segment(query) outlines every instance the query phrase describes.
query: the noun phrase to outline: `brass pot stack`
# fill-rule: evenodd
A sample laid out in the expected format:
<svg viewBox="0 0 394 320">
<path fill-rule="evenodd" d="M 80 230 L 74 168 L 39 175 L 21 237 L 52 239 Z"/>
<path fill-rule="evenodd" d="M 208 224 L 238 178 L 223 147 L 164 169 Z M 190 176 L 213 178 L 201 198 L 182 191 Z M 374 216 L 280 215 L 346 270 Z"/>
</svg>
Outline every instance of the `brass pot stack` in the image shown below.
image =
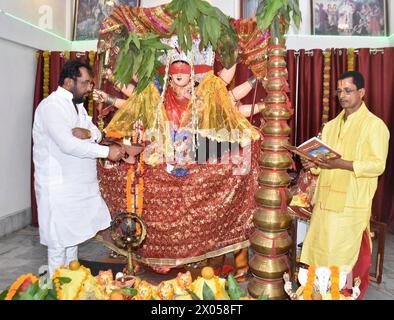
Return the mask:
<svg viewBox="0 0 394 320">
<path fill-rule="evenodd" d="M 283 273 L 289 271 L 289 259 L 287 254 L 291 246 L 292 241 L 287 231 L 290 226 L 292 220 L 287 211 L 287 206 L 291 200 L 291 195 L 287 187 L 291 181 L 287 171 L 292 166 L 292 159 L 283 145 L 289 144 L 290 128 L 286 122 L 291 118 L 291 114 L 286 104 L 288 100 L 286 92 L 288 88 L 286 62 L 285 63 L 286 49 L 283 45 L 272 45 L 269 51 L 268 70 L 267 74 L 268 82 L 266 86 L 267 96 L 264 100 L 265 106 L 261 112 L 265 122 L 262 129 L 264 136 L 262 146 L 262 155 L 259 160 L 261 171 L 258 181 L 260 186 L 254 197 L 259 206 L 254 213 L 254 224 L 256 229 L 250 238 L 251 245 L 255 253 L 248 263 L 253 276 L 248 285 L 249 294 L 256 298 L 262 295 L 267 295 L 269 299 L 286 299 L 287 295 L 284 290 Z"/>
</svg>

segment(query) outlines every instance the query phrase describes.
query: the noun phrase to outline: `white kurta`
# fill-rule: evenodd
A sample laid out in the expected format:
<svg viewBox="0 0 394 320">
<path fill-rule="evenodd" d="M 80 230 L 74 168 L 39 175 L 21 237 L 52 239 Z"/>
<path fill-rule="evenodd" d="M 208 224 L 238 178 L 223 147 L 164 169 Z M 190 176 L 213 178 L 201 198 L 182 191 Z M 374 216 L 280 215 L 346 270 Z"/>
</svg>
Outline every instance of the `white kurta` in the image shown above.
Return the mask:
<svg viewBox="0 0 394 320">
<path fill-rule="evenodd" d="M 100 193 L 97 179 L 96 158 L 107 158 L 110 149 L 95 142 L 101 139 L 101 134 L 97 127 L 93 124 L 82 104 L 77 105 L 78 109 L 78 115 L 72 102 L 73 94 L 59 86 L 58 89 L 40 103 L 35 113 L 33 128 L 33 158 L 35 169 L 35 187 L 38 212 L 39 231 L 41 244 L 51 247 L 67 247 L 76 245 L 90 239 L 99 231 L 109 227 L 111 219 L 109 211 Z M 93 138 L 85 140 L 78 139 L 72 135 L 72 130 L 75 126 L 91 130 Z"/>
</svg>

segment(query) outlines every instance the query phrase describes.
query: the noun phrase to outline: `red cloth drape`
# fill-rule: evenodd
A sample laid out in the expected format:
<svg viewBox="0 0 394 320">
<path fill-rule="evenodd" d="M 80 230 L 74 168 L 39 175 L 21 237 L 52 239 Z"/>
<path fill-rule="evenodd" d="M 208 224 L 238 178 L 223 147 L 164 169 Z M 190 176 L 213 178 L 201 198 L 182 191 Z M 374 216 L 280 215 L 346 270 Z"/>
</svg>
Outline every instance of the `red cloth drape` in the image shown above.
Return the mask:
<svg viewBox="0 0 394 320">
<path fill-rule="evenodd" d="M 373 204 L 373 216 L 375 220 L 388 223 L 389 230 L 394 233 L 394 207 L 393 205 L 394 197 L 394 131 L 393 127 L 394 121 L 393 103 L 394 99 L 394 48 L 384 48 L 384 53 L 370 53 L 370 49 L 364 48 L 359 50 L 358 59 L 358 70 L 365 76 L 365 86 L 366 92 L 365 97 L 365 101 L 370 110 L 384 121 L 390 130 L 391 138 L 389 144 L 389 154 L 387 160 L 385 173 L 380 177 L 378 187 Z"/>
<path fill-rule="evenodd" d="M 60 73 L 63 66 L 68 60 L 68 59 L 63 52 L 56 51 L 50 53 L 50 59 L 49 94 L 57 89 Z M 43 98 L 43 72 L 44 64 L 43 51 L 37 51 L 37 67 L 35 87 L 35 92 L 33 106 L 33 122 L 34 118 L 35 111 L 37 107 Z M 34 184 L 34 165 L 31 159 L 31 195 L 32 217 L 32 221 L 33 225 L 38 225 L 37 205 L 36 202 Z M 83 61 L 89 63 L 89 52 L 88 51 L 84 52 L 70 52 L 70 59 Z M 32 144 L 33 147 L 33 141 Z"/>
<path fill-rule="evenodd" d="M 322 50 L 316 48 L 311 56 L 306 54 L 304 49 L 299 51 L 298 91 L 298 102 L 297 123 L 295 123 L 295 115 L 290 123 L 294 132 L 297 124 L 297 134 L 295 138 L 295 144 L 297 145 L 317 134 L 321 126 L 322 102 L 323 66 L 324 59 Z M 369 49 L 359 49 L 359 53 L 355 55 L 355 69 L 362 73 L 366 81 L 365 89 L 366 89 L 365 101 L 370 110 L 384 121 L 388 127 L 393 138 L 394 132 L 392 128 L 394 123 L 394 115 L 392 104 L 394 97 L 394 48 L 384 48 L 384 53 L 370 53 Z M 372 215 L 375 220 L 387 223 L 390 231 L 394 233 L 394 208 L 393 204 L 394 198 L 394 138 L 390 142 L 389 154 L 387 159 L 385 173 L 380 177 L 378 188 L 373 202 Z M 347 70 L 347 49 L 331 49 L 332 56 L 331 58 L 330 107 L 329 120 L 333 119 L 341 110 L 338 100 L 335 95 L 338 76 Z M 294 50 L 289 50 L 287 57 L 290 90 L 289 97 L 294 107 L 296 98 L 297 60 L 294 54 Z"/>
</svg>

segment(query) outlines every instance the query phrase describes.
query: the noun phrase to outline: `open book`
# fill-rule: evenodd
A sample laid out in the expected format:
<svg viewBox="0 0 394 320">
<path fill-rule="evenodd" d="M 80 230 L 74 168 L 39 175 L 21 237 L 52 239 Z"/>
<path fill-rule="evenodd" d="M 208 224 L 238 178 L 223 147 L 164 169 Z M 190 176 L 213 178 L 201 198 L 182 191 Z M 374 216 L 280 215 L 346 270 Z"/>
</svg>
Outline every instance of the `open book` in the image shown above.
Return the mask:
<svg viewBox="0 0 394 320">
<path fill-rule="evenodd" d="M 288 145 L 283 147 L 289 150 L 298 155 L 312 161 L 316 160 L 319 158 L 323 157 L 327 159 L 334 159 L 339 158 L 342 156 L 334 150 L 332 148 L 316 137 L 313 137 L 303 143 L 297 147 Z"/>
</svg>

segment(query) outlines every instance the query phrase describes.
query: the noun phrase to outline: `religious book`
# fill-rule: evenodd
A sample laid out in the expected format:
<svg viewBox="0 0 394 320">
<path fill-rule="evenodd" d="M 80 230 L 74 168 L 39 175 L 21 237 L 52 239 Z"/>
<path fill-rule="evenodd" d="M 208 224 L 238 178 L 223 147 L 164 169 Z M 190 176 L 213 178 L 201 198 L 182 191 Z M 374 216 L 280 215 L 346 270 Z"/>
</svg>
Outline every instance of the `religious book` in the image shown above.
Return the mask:
<svg viewBox="0 0 394 320">
<path fill-rule="evenodd" d="M 289 150 L 298 155 L 309 160 L 314 161 L 320 158 L 332 159 L 336 159 L 342 156 L 332 148 L 317 137 L 313 137 L 303 143 L 297 147 L 289 145 L 283 147 Z"/>
</svg>

